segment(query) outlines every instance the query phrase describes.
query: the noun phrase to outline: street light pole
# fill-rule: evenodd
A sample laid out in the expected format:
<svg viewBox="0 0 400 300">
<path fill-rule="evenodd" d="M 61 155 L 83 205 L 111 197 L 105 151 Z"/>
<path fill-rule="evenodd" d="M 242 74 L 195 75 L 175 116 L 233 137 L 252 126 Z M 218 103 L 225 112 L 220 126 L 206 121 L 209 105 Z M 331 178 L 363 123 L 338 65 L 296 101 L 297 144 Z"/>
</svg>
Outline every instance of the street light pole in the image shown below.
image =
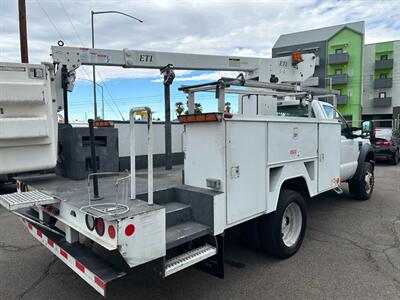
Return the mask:
<svg viewBox="0 0 400 300">
<path fill-rule="evenodd" d="M 111 11 L 91 11 L 91 32 L 92 50 L 94 47 L 94 15 L 97 14 L 112 14 L 110 13 L 123 15 L 125 16 L 135 20 L 141 23 L 143 23 L 143 21 L 142 20 L 128 14 L 118 11 L 113 10 Z M 93 78 L 93 96 L 94 104 L 93 102 L 94 108 L 94 121 L 98 120 L 97 119 L 97 113 L 96 82 L 95 69 L 95 65 L 92 66 Z M 102 111 L 103 117 L 104 119 L 104 99 L 102 99 L 103 103 Z"/>
<path fill-rule="evenodd" d="M 94 112 L 94 120 L 96 123 L 97 117 L 97 111 L 96 86 L 96 80 L 95 69 L 95 65 L 92 66 L 93 80 L 93 88 Z M 94 47 L 94 11 L 91 11 L 91 32 L 92 50 Z"/>
</svg>

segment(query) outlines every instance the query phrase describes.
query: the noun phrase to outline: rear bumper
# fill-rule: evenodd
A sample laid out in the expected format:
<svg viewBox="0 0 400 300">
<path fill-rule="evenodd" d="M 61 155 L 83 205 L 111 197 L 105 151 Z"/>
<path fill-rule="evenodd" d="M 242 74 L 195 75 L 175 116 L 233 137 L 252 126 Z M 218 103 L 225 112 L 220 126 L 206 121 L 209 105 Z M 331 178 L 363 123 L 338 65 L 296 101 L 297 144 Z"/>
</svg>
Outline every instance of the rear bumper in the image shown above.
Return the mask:
<svg viewBox="0 0 400 300">
<path fill-rule="evenodd" d="M 385 148 L 379 148 L 375 146 L 376 147 L 373 147 L 374 152 L 377 159 L 381 159 L 390 158 L 395 154 L 396 150 L 396 148 L 392 147 L 394 148 L 389 147 Z"/>
<path fill-rule="evenodd" d="M 106 287 L 109 282 L 118 278 L 123 277 L 126 273 L 117 269 L 99 256 L 80 243 L 70 244 L 61 236 L 51 232 L 45 228 L 41 228 L 37 225 L 33 224 L 26 220 L 21 218 L 22 222 L 27 228 L 29 233 L 46 247 L 51 252 L 104 297 L 106 294 Z"/>
</svg>

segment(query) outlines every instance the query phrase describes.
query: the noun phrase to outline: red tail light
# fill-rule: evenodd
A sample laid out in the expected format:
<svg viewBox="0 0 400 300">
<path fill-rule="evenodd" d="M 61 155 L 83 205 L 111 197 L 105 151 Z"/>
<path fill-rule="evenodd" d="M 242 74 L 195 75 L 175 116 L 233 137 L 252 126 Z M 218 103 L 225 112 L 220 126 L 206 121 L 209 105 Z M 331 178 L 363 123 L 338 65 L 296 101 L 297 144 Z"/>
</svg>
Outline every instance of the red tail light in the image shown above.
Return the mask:
<svg viewBox="0 0 400 300">
<path fill-rule="evenodd" d="M 378 141 L 374 144 L 386 147 L 389 147 L 393 145 L 391 141 Z"/>
<path fill-rule="evenodd" d="M 134 231 L 135 233 L 135 226 L 132 224 L 130 224 L 126 226 L 125 231 L 126 236 L 130 236 L 133 235 Z"/>
<path fill-rule="evenodd" d="M 105 231 L 105 227 L 104 220 L 101 218 L 97 218 L 95 221 L 95 229 L 97 233 L 99 236 L 103 236 Z"/>
<path fill-rule="evenodd" d="M 111 239 L 114 239 L 116 235 L 116 233 L 115 229 L 113 225 L 109 225 L 108 230 L 108 234 Z"/>
</svg>

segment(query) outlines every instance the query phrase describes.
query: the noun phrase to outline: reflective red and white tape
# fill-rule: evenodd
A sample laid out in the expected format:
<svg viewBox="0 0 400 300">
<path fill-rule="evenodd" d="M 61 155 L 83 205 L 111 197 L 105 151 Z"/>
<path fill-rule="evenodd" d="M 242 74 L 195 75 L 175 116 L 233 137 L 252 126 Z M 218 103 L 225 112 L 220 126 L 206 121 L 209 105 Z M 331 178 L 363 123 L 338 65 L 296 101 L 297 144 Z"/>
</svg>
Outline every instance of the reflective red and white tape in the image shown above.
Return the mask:
<svg viewBox="0 0 400 300">
<path fill-rule="evenodd" d="M 62 261 L 90 285 L 103 296 L 105 296 L 105 282 L 103 281 L 87 268 L 80 262 L 73 257 L 48 237 L 44 235 L 42 231 L 41 231 L 35 227 L 30 223 L 24 219 L 21 219 L 22 221 L 28 229 L 29 232 L 47 248 Z"/>
</svg>

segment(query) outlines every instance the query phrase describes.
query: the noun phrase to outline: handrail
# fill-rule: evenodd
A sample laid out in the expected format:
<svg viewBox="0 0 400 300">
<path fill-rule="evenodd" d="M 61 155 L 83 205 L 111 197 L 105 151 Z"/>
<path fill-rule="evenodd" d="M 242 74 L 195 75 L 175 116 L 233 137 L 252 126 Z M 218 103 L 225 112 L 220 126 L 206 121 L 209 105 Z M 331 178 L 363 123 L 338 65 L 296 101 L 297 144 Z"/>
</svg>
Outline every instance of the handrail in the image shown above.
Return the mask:
<svg viewBox="0 0 400 300">
<path fill-rule="evenodd" d="M 148 125 L 147 147 L 148 153 L 148 204 L 153 206 L 153 152 L 152 129 L 152 110 L 148 107 L 138 107 L 131 109 L 129 114 L 130 124 L 130 157 L 131 179 L 131 200 L 136 199 L 136 178 L 135 147 L 135 135 L 134 128 L 135 118 L 134 120 L 135 113 L 147 111 Z"/>
</svg>

